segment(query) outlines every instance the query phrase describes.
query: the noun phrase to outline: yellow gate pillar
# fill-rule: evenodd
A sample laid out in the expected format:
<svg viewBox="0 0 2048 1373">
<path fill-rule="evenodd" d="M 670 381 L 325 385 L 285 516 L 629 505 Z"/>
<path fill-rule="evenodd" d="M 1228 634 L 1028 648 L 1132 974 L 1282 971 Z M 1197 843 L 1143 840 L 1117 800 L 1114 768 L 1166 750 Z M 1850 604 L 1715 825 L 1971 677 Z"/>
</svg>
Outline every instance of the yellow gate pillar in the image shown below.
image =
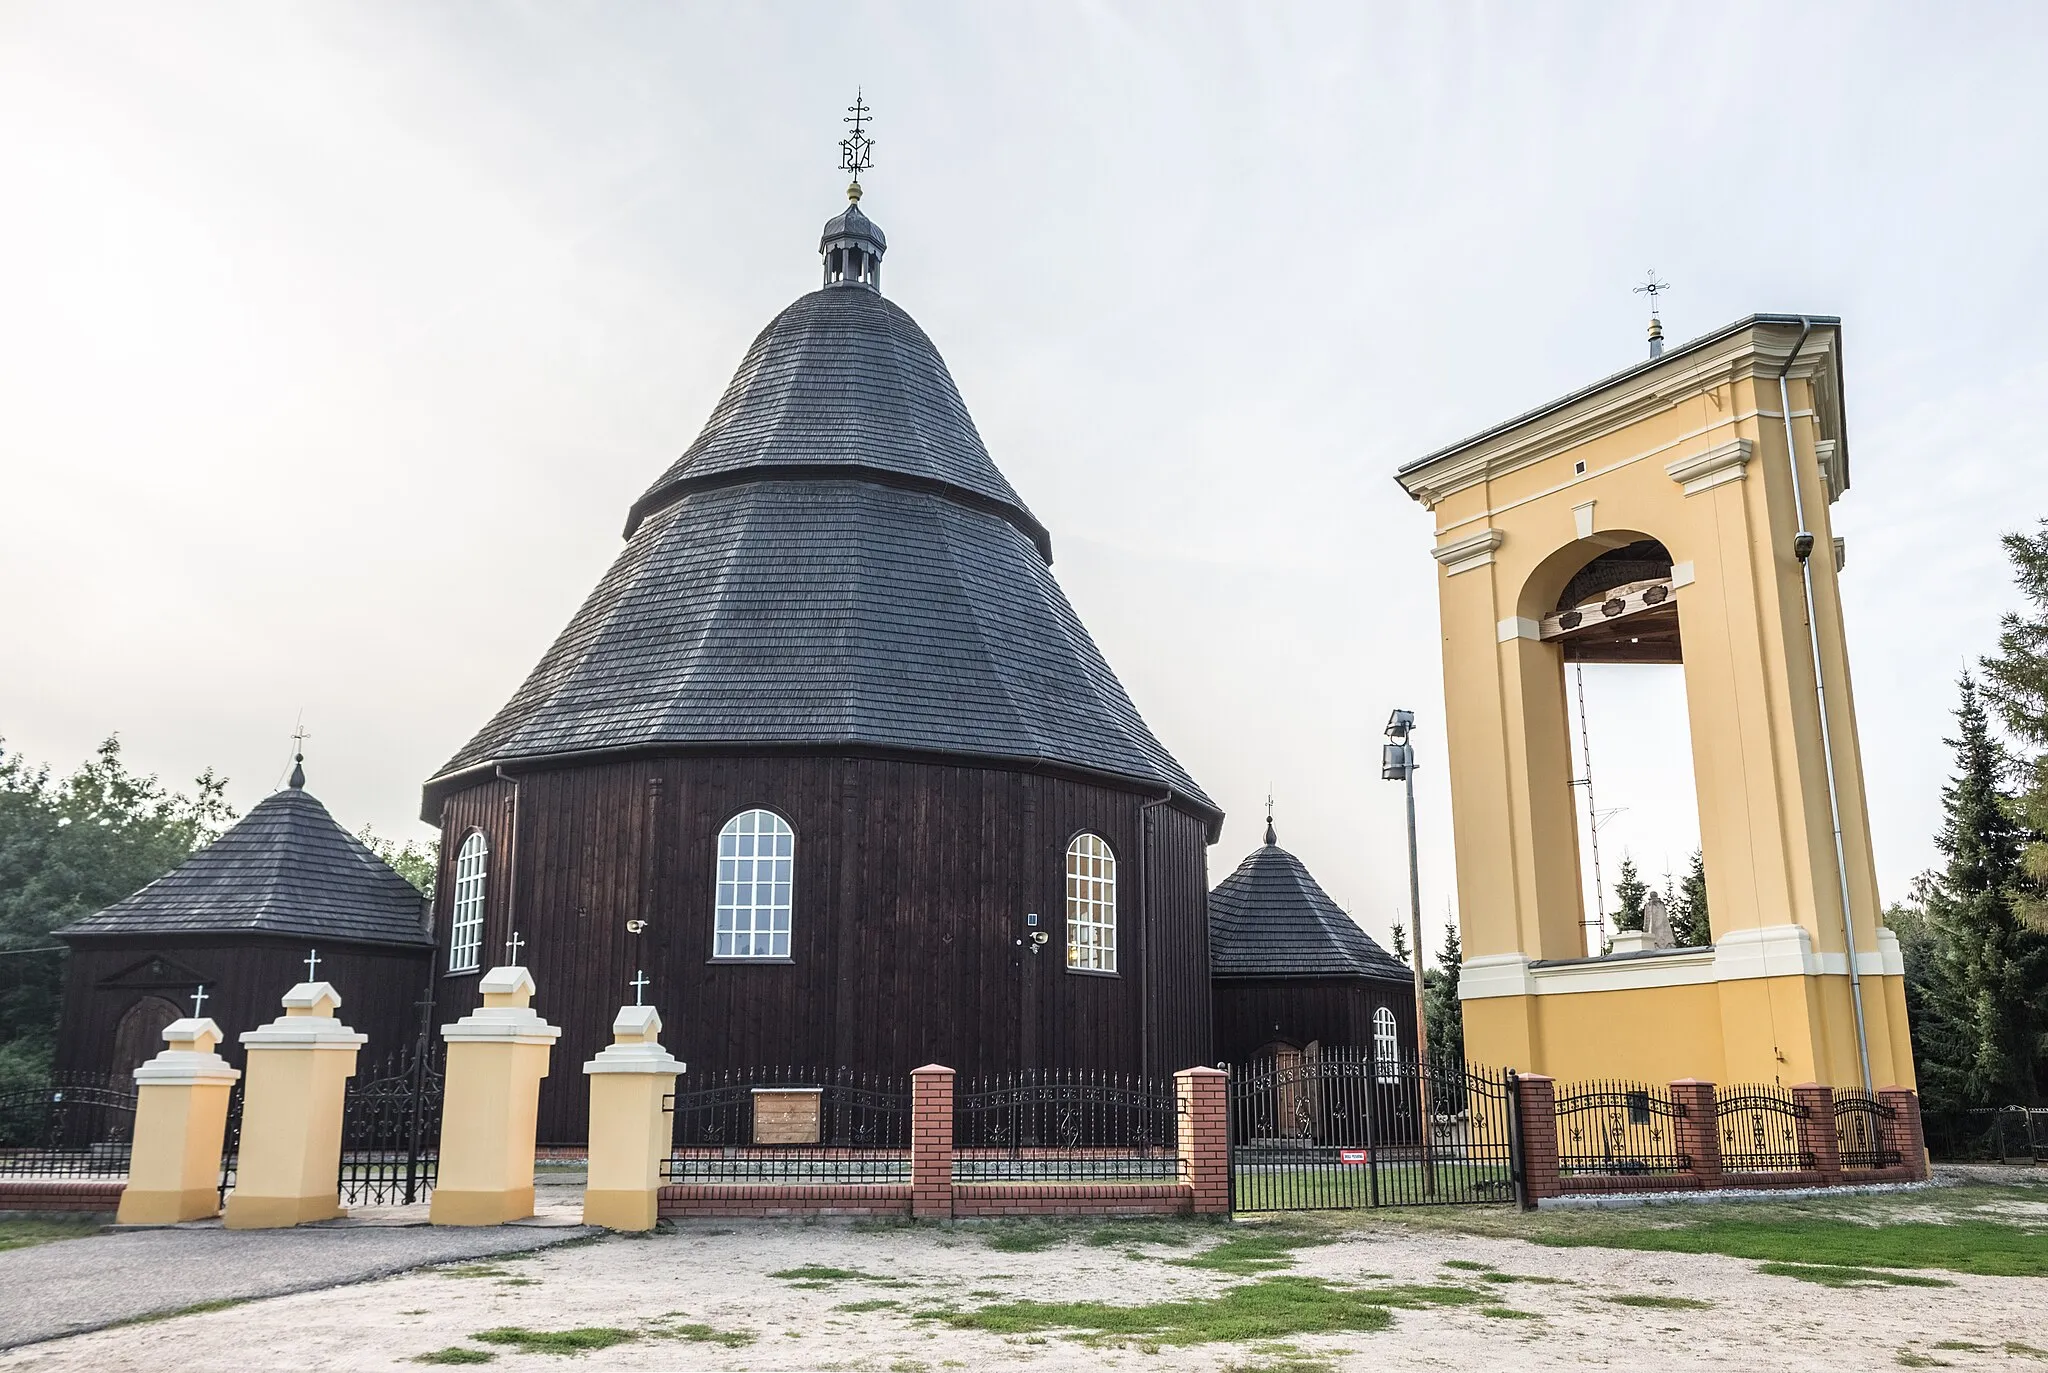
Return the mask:
<svg viewBox="0 0 2048 1373">
<path fill-rule="evenodd" d="M 672 1149 L 673 1117 L 667 1100 L 685 1066 L 657 1041 L 662 1024 L 653 1006 L 622 1007 L 613 1024 L 615 1041 L 583 1066 L 591 1084 L 588 1167 L 583 1216 L 585 1223 L 620 1230 L 650 1230 L 656 1222 L 661 1165 Z"/>
<path fill-rule="evenodd" d="M 138 1094 L 129 1177 L 117 1210 L 118 1224 L 167 1224 L 212 1217 L 220 1212 L 218 1183 L 231 1088 L 241 1074 L 213 1051 L 224 1036 L 211 1018 L 182 1018 L 162 1031 L 169 1047 L 134 1071 Z"/>
<path fill-rule="evenodd" d="M 530 1217 L 534 1211 L 534 1168 L 539 1083 L 547 1075 L 552 1044 L 562 1033 L 532 1010 L 529 1003 L 537 985 L 525 967 L 503 966 L 490 970 L 481 980 L 482 1008 L 441 1029 L 448 1048 L 436 1186 L 429 1211 L 432 1224 L 489 1225 Z"/>
<path fill-rule="evenodd" d="M 1561 1078 L 1911 1084 L 1913 1074 L 1898 941 L 1881 922 L 1840 591 L 1847 547 L 1832 533 L 1832 507 L 1850 486 L 1839 320 L 1757 314 L 1650 357 L 1630 369 L 1402 467 L 1397 479 L 1434 517 L 1463 967 L 1461 987 L 1467 1048 L 1474 1058 Z M 1713 943 L 1691 948 L 1610 948 L 1583 905 L 1567 665 L 1668 664 L 1682 669 L 1688 719 L 1669 747 L 1690 750 Z"/>
<path fill-rule="evenodd" d="M 227 1228 L 278 1228 L 345 1215 L 337 1194 L 346 1081 L 355 1074 L 358 1051 L 368 1038 L 334 1018 L 342 999 L 331 983 L 307 982 L 295 985 L 281 1000 L 286 1014 L 238 1037 L 247 1054 L 248 1070 L 235 1184 L 223 1217 Z"/>
</svg>

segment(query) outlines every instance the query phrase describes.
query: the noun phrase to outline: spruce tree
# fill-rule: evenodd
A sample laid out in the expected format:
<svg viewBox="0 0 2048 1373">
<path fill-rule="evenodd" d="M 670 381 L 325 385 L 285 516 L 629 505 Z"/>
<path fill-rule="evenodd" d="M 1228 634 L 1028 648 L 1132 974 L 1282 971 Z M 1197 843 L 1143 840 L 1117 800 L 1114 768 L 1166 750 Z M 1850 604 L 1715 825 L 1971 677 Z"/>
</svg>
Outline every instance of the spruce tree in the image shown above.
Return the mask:
<svg viewBox="0 0 2048 1373">
<path fill-rule="evenodd" d="M 1444 941 L 1436 956 L 1438 965 L 1427 973 L 1425 996 L 1425 1008 L 1431 1054 L 1451 1063 L 1463 1063 L 1464 1045 L 1459 991 L 1462 954 L 1456 923 L 1447 919 Z"/>
<path fill-rule="evenodd" d="M 1997 655 L 1983 659 L 1984 694 L 2013 738 L 2036 753 L 2019 769 L 2023 788 L 2017 804 L 2025 831 L 2022 863 L 2027 877 L 2016 894 L 2017 908 L 2035 929 L 2048 930 L 2048 756 L 2048 519 L 2043 519 L 2034 534 L 2012 533 L 2001 539 L 2028 609 L 2002 615 Z"/>
<path fill-rule="evenodd" d="M 1392 923 L 1390 945 L 1391 954 L 1406 967 L 1412 965 L 1404 923 L 1397 919 Z"/>
<path fill-rule="evenodd" d="M 1703 852 L 1697 848 L 1691 858 L 1689 869 L 1675 896 L 1668 899 L 1674 936 L 1681 947 L 1705 947 L 1713 943 L 1708 907 Z"/>
<path fill-rule="evenodd" d="M 1615 925 L 1617 931 L 1642 931 L 1645 923 L 1644 902 L 1650 889 L 1642 880 L 1631 858 L 1626 856 L 1621 861 L 1619 877 L 1614 888 L 1616 898 Z"/>
<path fill-rule="evenodd" d="M 1974 681 L 1966 674 L 1960 681 L 1959 737 L 1947 741 L 1956 753 L 1956 773 L 1944 792 L 1944 826 L 1936 841 L 1948 862 L 1927 888 L 1926 909 L 1932 954 L 1923 1001 L 1931 1020 L 1926 1029 L 1926 1088 L 1937 1109 L 2039 1102 L 2043 1028 L 2048 1026 L 2048 939 L 2022 919 L 2016 902 L 2024 877 L 2021 860 L 2024 836 L 1998 783 L 2006 758 L 1993 736 Z"/>
</svg>

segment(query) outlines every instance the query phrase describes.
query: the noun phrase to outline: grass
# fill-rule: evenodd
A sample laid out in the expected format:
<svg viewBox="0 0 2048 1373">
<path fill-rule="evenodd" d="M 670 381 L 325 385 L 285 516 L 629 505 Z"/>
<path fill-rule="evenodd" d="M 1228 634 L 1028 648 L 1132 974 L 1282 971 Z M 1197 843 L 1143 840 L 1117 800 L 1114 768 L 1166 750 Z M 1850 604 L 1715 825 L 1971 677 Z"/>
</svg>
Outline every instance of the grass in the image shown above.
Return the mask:
<svg viewBox="0 0 2048 1373">
<path fill-rule="evenodd" d="M 1544 1319 L 1539 1313 L 1529 1312 L 1502 1306 L 1487 1306 L 1479 1309 L 1479 1315 L 1495 1319 L 1532 1320 Z"/>
<path fill-rule="evenodd" d="M 757 1332 L 741 1330 L 720 1330 L 703 1323 L 689 1323 L 680 1325 L 658 1327 L 651 1332 L 659 1337 L 677 1339 L 693 1343 L 715 1343 L 727 1348 L 740 1348 L 757 1341 Z"/>
<path fill-rule="evenodd" d="M 0 1252 L 51 1242 L 84 1237 L 98 1232 L 102 1227 L 98 1220 L 65 1220 L 20 1219 L 0 1221 Z"/>
<path fill-rule="evenodd" d="M 836 1305 L 833 1310 L 846 1313 L 866 1313 L 900 1306 L 900 1302 L 893 1299 L 869 1299 Z"/>
<path fill-rule="evenodd" d="M 480 1350 L 462 1346 L 451 1346 L 414 1356 L 411 1361 L 415 1363 L 435 1365 L 472 1365 L 492 1362 L 497 1356 L 494 1351 Z"/>
<path fill-rule="evenodd" d="M 2004 1352 L 2011 1355 L 2028 1357 L 2048 1363 L 2048 1349 L 2042 1349 L 2017 1341 L 2007 1341 L 2003 1347 Z"/>
<path fill-rule="evenodd" d="M 112 1322 L 107 1328 L 114 1328 L 154 1323 L 184 1316 L 202 1314 L 242 1305 L 251 1299 L 235 1297 L 205 1300 L 182 1307 L 137 1315 Z"/>
<path fill-rule="evenodd" d="M 1715 1303 L 1706 1300 L 1648 1294 L 1622 1294 L 1608 1296 L 1603 1299 L 1612 1304 L 1634 1308 L 1662 1310 L 1693 1310 L 1710 1309 Z"/>
<path fill-rule="evenodd" d="M 858 1282 L 889 1287 L 902 1287 L 915 1285 L 901 1279 L 869 1273 L 862 1270 L 832 1267 L 812 1264 L 774 1272 L 768 1276 L 805 1288 L 823 1289 L 840 1282 Z"/>
<path fill-rule="evenodd" d="M 1758 1271 L 1767 1275 L 1794 1278 L 1834 1288 L 1866 1287 L 1883 1285 L 1930 1288 L 1954 1286 L 1949 1280 L 1851 1265 L 1838 1265 L 1767 1262 L 1759 1265 Z"/>
<path fill-rule="evenodd" d="M 1285 1354 L 1274 1358 L 1246 1363 L 1233 1363 L 1224 1366 L 1223 1373 L 1336 1373 L 1337 1365 L 1330 1360 L 1303 1354 Z"/>
<path fill-rule="evenodd" d="M 1214 1230 L 1214 1225 L 1202 1225 L 1199 1232 L 1196 1225 L 1176 1220 L 1126 1221 L 1097 1226 L 1085 1238 L 1085 1243 L 1091 1247 L 1109 1248 L 1131 1245 L 1163 1245 L 1181 1247 L 1188 1245 L 1202 1232 Z"/>
<path fill-rule="evenodd" d="M 1914 1221 L 1875 1225 L 1824 1217 L 1777 1219 L 1745 1218 L 1710 1218 L 1667 1228 L 1618 1229 L 1606 1234 L 1533 1236 L 1539 1243 L 1560 1247 L 1603 1247 L 1679 1253 L 1711 1253 L 1791 1264 L 1863 1268 L 1939 1269 L 1982 1276 L 2048 1277 L 2048 1233 L 1985 1220 L 1961 1219 L 1945 1223 Z"/>
<path fill-rule="evenodd" d="M 569 1355 L 605 1349 L 640 1338 L 636 1332 L 613 1327 L 582 1327 L 558 1331 L 541 1331 L 518 1327 L 500 1327 L 471 1334 L 470 1338 L 481 1343 L 515 1347 L 517 1352 Z"/>
<path fill-rule="evenodd" d="M 449 1267 L 444 1267 L 433 1270 L 438 1277 L 459 1279 L 508 1278 L 514 1276 L 510 1271 L 495 1264 L 465 1264 Z"/>
<path fill-rule="evenodd" d="M 1193 1256 L 1166 1260 L 1173 1265 L 1240 1275 L 1248 1275 L 1279 1270 L 1293 1265 L 1293 1251 L 1299 1248 L 1335 1242 L 1337 1234 L 1319 1234 L 1268 1227 L 1261 1227 L 1228 1236 L 1221 1242 Z"/>
<path fill-rule="evenodd" d="M 1036 1221 L 1002 1223 L 989 1227 L 983 1235 L 984 1242 L 989 1248 L 1004 1252 L 1037 1252 L 1065 1242 L 1071 1234 L 1067 1227 Z"/>
</svg>

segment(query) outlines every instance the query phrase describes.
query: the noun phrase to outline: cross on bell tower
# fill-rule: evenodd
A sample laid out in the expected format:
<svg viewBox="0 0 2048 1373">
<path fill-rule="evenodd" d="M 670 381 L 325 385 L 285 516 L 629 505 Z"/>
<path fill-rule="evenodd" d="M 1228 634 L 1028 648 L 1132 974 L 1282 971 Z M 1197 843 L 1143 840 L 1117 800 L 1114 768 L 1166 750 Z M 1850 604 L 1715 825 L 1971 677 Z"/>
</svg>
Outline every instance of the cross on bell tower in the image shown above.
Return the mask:
<svg viewBox="0 0 2048 1373">
<path fill-rule="evenodd" d="M 1658 295 L 1671 289 L 1669 283 L 1660 280 L 1654 270 L 1650 269 L 1646 274 L 1647 279 L 1644 283 L 1633 288 L 1634 293 L 1647 295 L 1651 306 L 1651 317 L 1648 328 L 1649 353 L 1652 358 L 1660 357 L 1664 349 L 1663 334 L 1658 309 Z"/>
</svg>

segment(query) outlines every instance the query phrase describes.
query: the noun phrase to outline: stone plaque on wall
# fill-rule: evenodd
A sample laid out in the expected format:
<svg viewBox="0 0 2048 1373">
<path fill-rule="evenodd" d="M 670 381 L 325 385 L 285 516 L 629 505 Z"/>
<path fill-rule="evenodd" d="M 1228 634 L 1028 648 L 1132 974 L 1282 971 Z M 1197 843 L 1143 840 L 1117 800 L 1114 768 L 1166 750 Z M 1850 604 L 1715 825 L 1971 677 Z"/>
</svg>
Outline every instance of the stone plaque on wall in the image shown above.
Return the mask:
<svg viewBox="0 0 2048 1373">
<path fill-rule="evenodd" d="M 779 1144 L 817 1144 L 820 1138 L 821 1088 L 754 1088 L 753 1093 L 754 1115 L 753 1142 L 758 1145 Z"/>
</svg>

